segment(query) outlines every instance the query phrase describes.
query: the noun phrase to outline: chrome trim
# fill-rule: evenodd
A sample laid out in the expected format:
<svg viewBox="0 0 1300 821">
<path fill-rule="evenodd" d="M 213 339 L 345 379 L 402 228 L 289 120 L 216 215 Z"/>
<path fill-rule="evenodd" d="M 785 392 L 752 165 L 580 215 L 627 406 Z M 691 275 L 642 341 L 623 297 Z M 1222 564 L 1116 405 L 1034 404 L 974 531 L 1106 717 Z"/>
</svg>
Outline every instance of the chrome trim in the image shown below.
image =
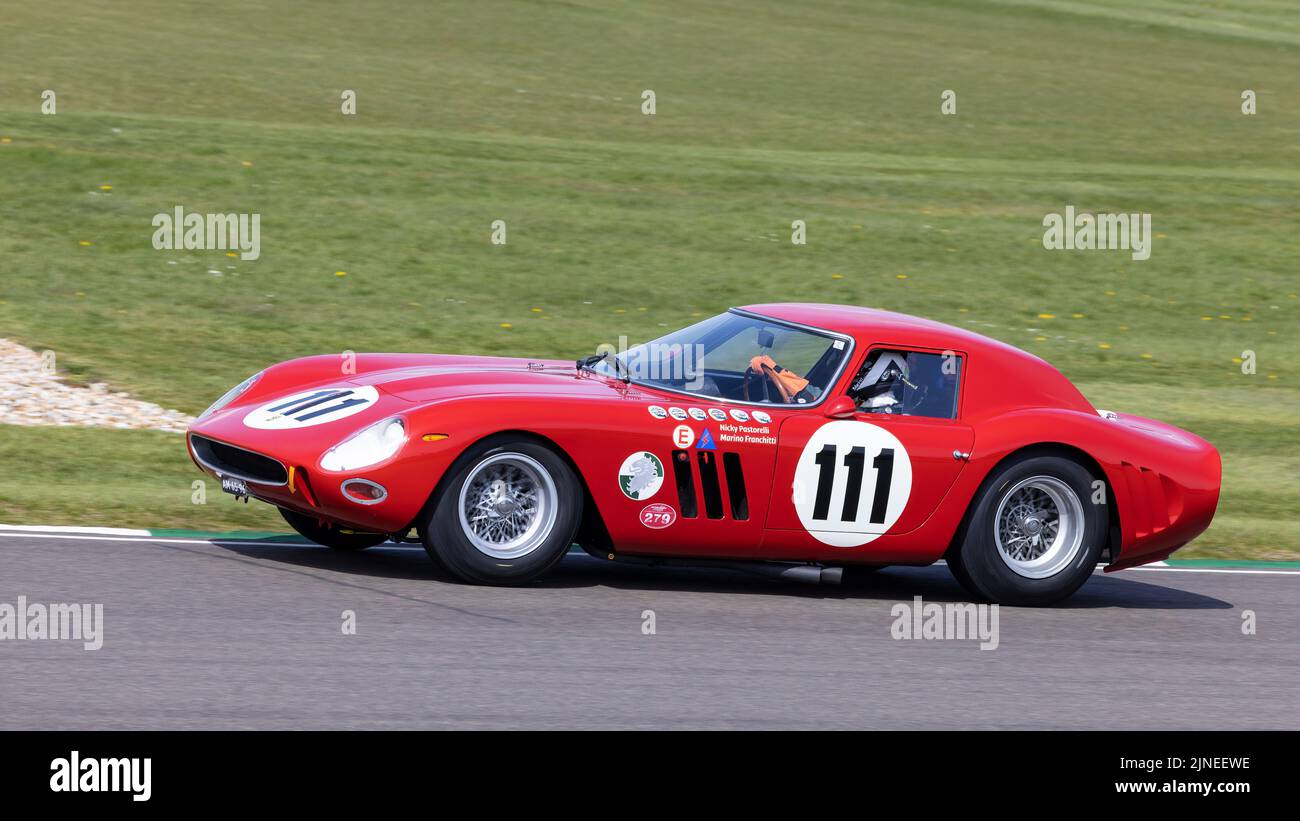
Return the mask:
<svg viewBox="0 0 1300 821">
<path fill-rule="evenodd" d="M 384 487 L 373 481 L 357 477 L 345 480 L 340 483 L 340 493 L 350 502 L 362 505 L 372 505 L 377 504 L 387 499 L 388 495 L 388 491 Z M 379 489 L 383 495 L 378 498 L 371 500 L 361 500 L 354 497 L 346 491 L 345 486 L 354 483 L 364 484 Z"/>
<path fill-rule="evenodd" d="M 758 313 L 737 308 L 729 308 L 726 312 L 813 333 L 822 336 L 846 341 L 848 345 L 839 367 L 828 384 L 827 390 L 813 403 L 798 404 L 768 403 L 726 399 L 665 387 L 630 379 L 628 383 L 648 389 L 687 396 L 700 400 L 725 405 L 753 406 L 763 408 L 807 409 L 816 407 L 824 403 L 830 397 L 833 388 L 839 381 L 852 358 L 856 345 L 855 339 L 850 335 L 791 321 L 778 319 Z"/>
<path fill-rule="evenodd" d="M 218 478 L 226 476 L 268 487 L 285 487 L 288 483 L 288 468 L 279 460 L 264 454 L 224 442 L 205 435 L 190 433 L 187 437 L 187 444 L 195 461 L 216 474 Z M 286 481 L 277 483 L 264 481 L 214 466 L 203 459 L 198 453 L 193 444 L 193 439 L 196 435 L 213 442 L 276 462 L 285 471 Z"/>
</svg>

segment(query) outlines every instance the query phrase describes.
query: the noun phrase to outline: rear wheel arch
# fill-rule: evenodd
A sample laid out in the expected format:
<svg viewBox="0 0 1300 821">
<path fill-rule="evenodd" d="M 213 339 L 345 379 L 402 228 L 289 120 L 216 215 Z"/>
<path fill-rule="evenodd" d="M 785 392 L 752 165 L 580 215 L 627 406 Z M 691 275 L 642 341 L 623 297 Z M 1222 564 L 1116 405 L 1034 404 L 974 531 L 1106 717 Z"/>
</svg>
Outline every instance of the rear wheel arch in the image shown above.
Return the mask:
<svg viewBox="0 0 1300 821">
<path fill-rule="evenodd" d="M 1107 557 L 1110 562 L 1117 556 L 1121 545 L 1121 535 L 1118 508 L 1110 480 L 1098 461 L 1091 454 L 1076 446 L 1059 442 L 1043 442 L 1021 447 L 1008 452 L 991 467 L 968 502 L 961 521 L 944 553 L 946 557 L 963 542 L 973 512 L 987 487 L 1008 464 L 1037 456 L 1055 456 L 1069 459 L 1081 465 L 1097 480 L 1101 481 L 1105 487 L 1107 513 L 1109 520 L 1106 548 Z"/>
</svg>

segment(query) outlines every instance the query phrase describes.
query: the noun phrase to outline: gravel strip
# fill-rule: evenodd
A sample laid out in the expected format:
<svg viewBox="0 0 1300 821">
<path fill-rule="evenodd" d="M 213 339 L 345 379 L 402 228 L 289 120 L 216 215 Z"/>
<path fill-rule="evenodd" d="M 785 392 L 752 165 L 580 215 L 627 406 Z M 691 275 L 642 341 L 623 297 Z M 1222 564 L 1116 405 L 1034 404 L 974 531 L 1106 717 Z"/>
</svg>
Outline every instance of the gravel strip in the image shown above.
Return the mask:
<svg viewBox="0 0 1300 821">
<path fill-rule="evenodd" d="M 10 340 L 0 339 L 0 424 L 35 426 L 73 426 L 127 429 L 149 429 L 183 433 L 193 419 L 183 413 L 131 398 L 124 392 L 110 392 L 102 382 L 83 387 L 66 384 L 48 367 L 40 354 Z"/>
</svg>

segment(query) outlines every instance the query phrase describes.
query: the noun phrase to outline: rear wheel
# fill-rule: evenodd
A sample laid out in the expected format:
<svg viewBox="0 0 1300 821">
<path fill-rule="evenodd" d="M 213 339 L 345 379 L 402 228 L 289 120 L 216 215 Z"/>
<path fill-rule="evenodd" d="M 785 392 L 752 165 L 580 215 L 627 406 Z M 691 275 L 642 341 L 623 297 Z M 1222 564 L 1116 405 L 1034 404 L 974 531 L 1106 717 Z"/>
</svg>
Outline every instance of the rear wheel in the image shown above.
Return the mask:
<svg viewBox="0 0 1300 821">
<path fill-rule="evenodd" d="M 316 543 L 340 551 L 356 551 L 381 544 L 389 539 L 386 534 L 355 531 L 330 523 L 322 524 L 319 519 L 279 507 L 281 515 L 292 528 L 306 538 Z"/>
<path fill-rule="evenodd" d="M 509 585 L 529 582 L 552 568 L 568 551 L 581 518 L 583 501 L 580 483 L 572 469 L 556 452 L 532 439 L 519 436 L 501 436 L 478 443 L 457 460 L 440 490 L 437 500 L 419 531 L 429 555 L 459 578 L 472 583 Z"/>
<path fill-rule="evenodd" d="M 1002 604 L 1033 606 L 1050 604 L 1070 596 L 1089 578 L 1100 556 L 1106 538 L 1108 518 L 1104 500 L 1094 503 L 1094 476 L 1078 462 L 1059 456 L 1028 456 L 1000 467 L 975 500 L 962 540 L 947 558 L 955 577 L 975 596 Z"/>
</svg>

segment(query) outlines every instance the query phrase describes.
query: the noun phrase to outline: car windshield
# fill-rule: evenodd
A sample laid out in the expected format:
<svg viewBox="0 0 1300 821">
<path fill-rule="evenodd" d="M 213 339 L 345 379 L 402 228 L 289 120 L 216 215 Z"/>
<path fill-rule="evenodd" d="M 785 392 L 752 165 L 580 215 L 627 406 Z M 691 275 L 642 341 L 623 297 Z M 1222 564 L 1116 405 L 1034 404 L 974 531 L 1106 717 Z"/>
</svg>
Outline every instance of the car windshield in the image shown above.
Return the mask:
<svg viewBox="0 0 1300 821">
<path fill-rule="evenodd" d="M 621 365 L 604 360 L 593 367 L 608 376 L 628 377 L 636 383 L 713 398 L 773 404 L 809 404 L 817 402 L 834 380 L 848 351 L 848 342 L 843 338 L 730 311 L 617 354 Z"/>
</svg>

